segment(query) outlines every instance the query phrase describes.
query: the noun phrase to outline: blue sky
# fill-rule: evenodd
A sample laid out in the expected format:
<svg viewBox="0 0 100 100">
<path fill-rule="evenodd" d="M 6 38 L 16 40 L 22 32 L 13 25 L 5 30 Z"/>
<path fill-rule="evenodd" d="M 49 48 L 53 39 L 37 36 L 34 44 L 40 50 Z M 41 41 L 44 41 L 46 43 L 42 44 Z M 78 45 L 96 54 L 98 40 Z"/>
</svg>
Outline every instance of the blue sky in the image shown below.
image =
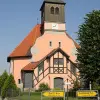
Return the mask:
<svg viewBox="0 0 100 100">
<path fill-rule="evenodd" d="M 0 75 L 5 69 L 9 70 L 8 69 L 10 65 L 7 62 L 7 57 L 12 51 L 24 38 L 31 30 L 37 23 L 37 19 L 38 17 L 40 23 L 40 12 L 39 10 L 41 5 L 43 1 L 44 0 L 0 0 Z M 78 31 L 78 26 L 84 21 L 83 19 L 85 15 L 85 14 L 91 12 L 93 10 L 99 10 L 100 8 L 100 0 L 65 0 L 66 4 L 67 3 L 65 8 L 66 14 L 66 27 L 67 31 L 72 38 L 75 39 L 76 39 L 76 34 L 74 33 Z"/>
</svg>

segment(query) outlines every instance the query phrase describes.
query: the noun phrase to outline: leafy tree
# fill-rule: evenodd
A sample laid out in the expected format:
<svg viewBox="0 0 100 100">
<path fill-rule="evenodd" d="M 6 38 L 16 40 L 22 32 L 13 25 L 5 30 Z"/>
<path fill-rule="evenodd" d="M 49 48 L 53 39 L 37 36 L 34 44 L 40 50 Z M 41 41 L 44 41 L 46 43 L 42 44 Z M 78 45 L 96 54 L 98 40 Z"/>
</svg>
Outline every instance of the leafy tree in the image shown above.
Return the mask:
<svg viewBox="0 0 100 100">
<path fill-rule="evenodd" d="M 100 78 L 98 78 L 95 83 L 94 81 L 92 84 L 92 89 L 94 90 L 98 90 L 100 94 Z"/>
<path fill-rule="evenodd" d="M 93 10 L 93 11 L 87 14 L 86 15 L 84 19 L 84 23 L 79 26 L 79 31 L 77 32 L 78 36 L 79 43 L 80 47 L 77 51 L 78 51 L 77 56 L 77 60 L 78 60 L 80 64 L 79 68 L 81 75 L 81 77 L 89 82 L 89 81 L 93 82 L 93 81 L 95 82 L 100 76 L 100 10 Z"/>
<path fill-rule="evenodd" d="M 2 98 L 5 98 L 6 97 L 6 93 L 10 91 L 8 90 L 12 91 L 10 90 L 16 90 L 17 88 L 16 84 L 15 83 L 13 75 L 9 75 L 9 76 L 5 82 L 3 87 L 1 91 L 2 91 L 1 94 Z"/>
<path fill-rule="evenodd" d="M 93 82 L 92 87 L 93 90 L 99 90 L 100 92 L 100 85 L 98 84 L 96 83 L 98 82 Z"/>
<path fill-rule="evenodd" d="M 0 77 L 0 93 L 1 95 L 1 90 L 5 82 L 8 77 L 8 74 L 5 70 L 2 75 Z"/>
</svg>

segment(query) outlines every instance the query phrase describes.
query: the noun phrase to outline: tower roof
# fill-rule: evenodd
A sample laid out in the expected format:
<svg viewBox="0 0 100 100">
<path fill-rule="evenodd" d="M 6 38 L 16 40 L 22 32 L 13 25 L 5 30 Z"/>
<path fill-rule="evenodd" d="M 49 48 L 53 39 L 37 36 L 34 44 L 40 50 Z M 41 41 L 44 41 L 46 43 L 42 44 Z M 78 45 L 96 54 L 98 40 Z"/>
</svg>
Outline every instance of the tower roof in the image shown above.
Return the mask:
<svg viewBox="0 0 100 100">
<path fill-rule="evenodd" d="M 66 3 L 62 0 L 44 0 L 44 2 L 56 3 L 61 3 L 65 4 Z"/>
<path fill-rule="evenodd" d="M 45 3 L 49 3 L 60 4 L 65 4 L 63 5 L 67 4 L 63 1 L 65 0 L 44 0 L 42 5 L 40 9 L 41 10 Z"/>
</svg>

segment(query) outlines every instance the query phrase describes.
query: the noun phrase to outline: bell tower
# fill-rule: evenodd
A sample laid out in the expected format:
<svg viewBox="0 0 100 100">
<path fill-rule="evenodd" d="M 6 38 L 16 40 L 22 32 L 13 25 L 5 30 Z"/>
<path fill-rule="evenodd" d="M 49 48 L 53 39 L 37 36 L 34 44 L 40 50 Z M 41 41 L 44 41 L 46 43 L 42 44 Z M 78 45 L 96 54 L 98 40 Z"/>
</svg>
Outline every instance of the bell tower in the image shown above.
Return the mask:
<svg viewBox="0 0 100 100">
<path fill-rule="evenodd" d="M 42 28 L 41 26 L 42 30 L 43 31 L 65 31 L 66 30 L 65 27 L 65 9 L 64 8 L 66 3 L 62 0 L 44 0 L 42 5 L 40 9 L 41 13 L 41 22 Z"/>
</svg>

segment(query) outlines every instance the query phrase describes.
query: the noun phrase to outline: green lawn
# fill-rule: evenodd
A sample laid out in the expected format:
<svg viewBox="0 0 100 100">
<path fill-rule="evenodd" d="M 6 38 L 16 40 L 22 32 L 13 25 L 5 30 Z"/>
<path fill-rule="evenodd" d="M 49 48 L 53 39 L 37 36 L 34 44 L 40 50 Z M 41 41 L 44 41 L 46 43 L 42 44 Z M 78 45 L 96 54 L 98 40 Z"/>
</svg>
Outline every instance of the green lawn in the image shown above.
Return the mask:
<svg viewBox="0 0 100 100">
<path fill-rule="evenodd" d="M 41 94 L 42 93 L 34 92 L 36 93 L 31 93 L 30 98 L 28 94 L 29 93 L 25 93 L 18 97 L 10 98 L 7 100 L 41 100 Z M 68 100 L 95 100 L 93 99 L 85 99 L 87 98 L 82 99 L 78 98 L 80 99 L 76 98 L 73 98 L 69 97 Z M 52 100 L 49 98 L 44 98 L 42 100 Z M 67 100 L 67 99 L 66 98 L 66 100 Z"/>
</svg>

